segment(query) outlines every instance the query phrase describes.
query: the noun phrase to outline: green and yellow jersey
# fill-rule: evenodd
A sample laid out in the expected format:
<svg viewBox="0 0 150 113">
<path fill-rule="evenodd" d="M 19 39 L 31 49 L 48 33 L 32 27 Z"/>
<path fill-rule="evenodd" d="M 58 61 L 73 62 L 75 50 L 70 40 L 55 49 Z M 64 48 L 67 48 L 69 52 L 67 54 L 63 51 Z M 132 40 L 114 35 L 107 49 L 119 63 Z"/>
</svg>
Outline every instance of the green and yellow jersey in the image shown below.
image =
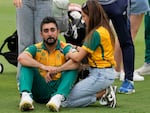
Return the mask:
<svg viewBox="0 0 150 113">
<path fill-rule="evenodd" d="M 89 53 L 87 57 L 88 57 L 88 62 L 91 67 L 103 68 L 115 66 L 116 64 L 115 60 L 114 59 L 114 48 L 111 42 L 110 34 L 109 33 L 107 29 L 103 27 L 100 27 L 94 31 L 91 38 L 88 41 L 84 42 L 83 46 L 81 47 L 84 49 Z"/>
<path fill-rule="evenodd" d="M 55 50 L 53 51 L 48 51 L 44 43 L 42 42 L 38 43 L 28 47 L 28 48 L 25 49 L 25 52 L 29 54 L 31 56 L 36 60 L 41 63 L 47 66 L 60 66 L 66 62 L 65 56 L 67 52 L 68 53 L 71 47 L 71 46 L 59 40 L 58 39 L 58 43 Z M 56 80 L 61 77 L 61 73 L 56 74 L 58 75 L 53 76 L 53 78 L 51 79 Z M 45 77 L 47 72 L 43 70 L 39 69 L 40 74 L 44 77 L 44 75 Z"/>
</svg>

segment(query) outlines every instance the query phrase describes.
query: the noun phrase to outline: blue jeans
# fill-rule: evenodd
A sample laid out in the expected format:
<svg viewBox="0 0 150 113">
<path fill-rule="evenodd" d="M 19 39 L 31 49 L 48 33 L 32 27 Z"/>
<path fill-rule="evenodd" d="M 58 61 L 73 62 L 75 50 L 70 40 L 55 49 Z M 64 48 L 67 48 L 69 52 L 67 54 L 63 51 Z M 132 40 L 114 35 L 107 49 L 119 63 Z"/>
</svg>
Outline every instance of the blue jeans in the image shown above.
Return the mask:
<svg viewBox="0 0 150 113">
<path fill-rule="evenodd" d="M 107 88 L 109 86 L 114 82 L 115 76 L 113 68 L 105 68 L 101 69 L 95 68 L 90 68 L 89 70 L 89 74 L 90 73 L 88 77 L 78 82 L 73 88 L 71 92 L 67 98 L 62 104 L 63 107 L 83 107 L 87 106 L 92 103 L 96 102 L 97 98 L 96 100 L 96 93 L 102 91 L 102 90 Z"/>
<path fill-rule="evenodd" d="M 149 5 L 148 0 L 131 0 L 130 14 L 137 14 L 135 15 L 139 14 L 144 13 L 149 10 L 150 10 L 149 7 Z M 144 6 L 144 7 L 143 8 L 143 6 Z"/>
</svg>

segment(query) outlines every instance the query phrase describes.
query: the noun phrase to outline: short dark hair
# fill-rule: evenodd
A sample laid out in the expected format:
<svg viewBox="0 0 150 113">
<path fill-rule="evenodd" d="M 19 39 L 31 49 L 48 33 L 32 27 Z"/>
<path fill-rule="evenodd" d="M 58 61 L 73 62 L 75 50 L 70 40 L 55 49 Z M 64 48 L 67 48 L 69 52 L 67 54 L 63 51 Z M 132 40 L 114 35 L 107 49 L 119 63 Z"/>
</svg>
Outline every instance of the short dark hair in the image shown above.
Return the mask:
<svg viewBox="0 0 150 113">
<path fill-rule="evenodd" d="M 41 32 L 42 30 L 42 28 L 44 24 L 50 23 L 54 23 L 55 24 L 57 29 L 58 29 L 58 25 L 55 19 L 55 18 L 48 16 L 46 17 L 42 20 L 40 27 Z"/>
</svg>

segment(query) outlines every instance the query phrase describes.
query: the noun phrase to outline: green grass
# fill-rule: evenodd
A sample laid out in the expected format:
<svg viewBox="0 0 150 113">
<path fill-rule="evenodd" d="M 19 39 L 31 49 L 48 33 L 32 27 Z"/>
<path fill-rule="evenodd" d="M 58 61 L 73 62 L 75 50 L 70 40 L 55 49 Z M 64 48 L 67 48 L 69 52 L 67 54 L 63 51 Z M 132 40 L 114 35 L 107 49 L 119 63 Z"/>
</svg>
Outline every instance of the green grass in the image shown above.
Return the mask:
<svg viewBox="0 0 150 113">
<path fill-rule="evenodd" d="M 61 113 L 149 113 L 150 109 L 150 100 L 149 102 L 150 96 L 150 89 L 149 84 L 150 78 L 149 76 L 145 76 L 145 81 L 139 82 L 135 82 L 136 93 L 135 93 L 131 95 L 117 94 L 117 100 L 118 104 L 117 108 L 113 109 L 104 107 L 105 106 L 100 106 L 98 102 L 85 108 L 63 108 L 61 109 Z M 0 61 L 4 66 L 4 71 L 0 76 L 0 113 L 21 113 L 18 109 L 18 105 L 20 100 L 20 96 L 17 89 L 16 82 L 16 67 L 8 63 L 6 59 L 2 56 L 0 56 Z M 0 46 L 1 46 L 4 40 L 15 31 L 16 27 L 16 19 L 15 8 L 11 0 L 1 0 L 0 3 Z M 135 43 L 135 68 L 139 67 L 143 64 L 144 60 L 144 44 L 143 23 L 142 25 L 137 36 Z M 44 106 L 46 105 L 42 104 L 34 103 L 35 108 L 36 109 L 30 112 L 37 113 L 49 113 L 49 110 Z M 116 80 L 114 84 L 118 86 L 119 87 L 121 83 L 119 80 Z M 79 3 L 85 1 L 86 0 L 70 0 L 77 3 Z M 7 51 L 7 47 L 5 47 L 3 51 Z"/>
</svg>

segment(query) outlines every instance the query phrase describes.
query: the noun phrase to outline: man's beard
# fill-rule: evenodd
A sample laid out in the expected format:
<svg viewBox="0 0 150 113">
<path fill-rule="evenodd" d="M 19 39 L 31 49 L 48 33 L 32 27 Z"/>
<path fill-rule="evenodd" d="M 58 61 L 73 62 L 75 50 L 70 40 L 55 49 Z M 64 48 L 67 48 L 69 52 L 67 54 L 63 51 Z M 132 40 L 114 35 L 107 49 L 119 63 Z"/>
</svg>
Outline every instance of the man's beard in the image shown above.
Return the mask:
<svg viewBox="0 0 150 113">
<path fill-rule="evenodd" d="M 58 39 L 54 39 L 56 38 L 50 36 L 50 37 L 43 41 L 46 43 L 46 44 L 50 46 L 55 44 L 57 40 Z"/>
</svg>

